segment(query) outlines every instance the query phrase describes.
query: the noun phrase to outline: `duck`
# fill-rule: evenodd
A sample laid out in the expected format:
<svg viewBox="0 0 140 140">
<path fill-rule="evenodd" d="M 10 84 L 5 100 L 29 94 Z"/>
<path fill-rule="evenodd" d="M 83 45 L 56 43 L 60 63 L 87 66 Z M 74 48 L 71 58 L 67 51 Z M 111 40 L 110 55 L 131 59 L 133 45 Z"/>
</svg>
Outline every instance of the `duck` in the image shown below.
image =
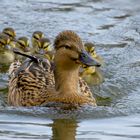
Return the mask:
<svg viewBox="0 0 140 140">
<path fill-rule="evenodd" d="M 9 47 L 10 40 L 9 36 L 5 34 L 1 33 L 0 34 L 0 64 L 3 64 L 8 65 L 13 62 L 15 58 L 14 54 L 11 50 L 10 45 Z"/>
<path fill-rule="evenodd" d="M 33 54 L 38 53 L 38 40 L 45 37 L 44 33 L 41 31 L 34 31 L 32 35 L 32 40 L 31 38 L 32 42 L 32 48 L 33 46 L 32 51 Z"/>
<path fill-rule="evenodd" d="M 81 65 L 91 66 L 95 66 L 100 67 L 100 63 L 91 57 L 86 51 L 83 44 L 82 40 L 78 34 L 70 30 L 66 30 L 59 33 L 56 37 L 54 41 L 54 47 L 55 51 L 54 60 L 54 69 L 51 71 L 50 69 L 51 67 L 48 59 L 43 58 L 25 54 L 17 51 L 15 53 L 29 57 L 15 70 L 13 75 L 10 79 L 9 82 L 8 101 L 9 105 L 16 106 L 36 106 L 55 107 L 59 107 L 63 109 L 76 108 L 86 105 L 96 106 L 96 101 L 89 87 L 85 81 L 79 76 L 79 70 Z"/>
<path fill-rule="evenodd" d="M 100 68 L 94 66 L 88 67 L 83 65 L 80 69 L 80 73 L 79 73 L 82 78 L 90 85 L 98 85 L 104 82 L 104 77 L 102 72 Z M 94 44 L 90 42 L 87 42 L 83 45 L 85 46 L 85 50 L 90 54 L 92 58 L 96 59 L 96 61 L 97 61 L 102 65 L 104 65 L 104 61 L 102 57 L 96 53 Z"/>
<path fill-rule="evenodd" d="M 2 32 L 3 33 L 8 36 L 9 36 L 10 40 L 10 41 L 9 45 L 14 48 L 15 46 L 16 38 L 16 34 L 15 30 L 11 27 L 6 27 L 8 28 L 4 28 Z"/>
</svg>

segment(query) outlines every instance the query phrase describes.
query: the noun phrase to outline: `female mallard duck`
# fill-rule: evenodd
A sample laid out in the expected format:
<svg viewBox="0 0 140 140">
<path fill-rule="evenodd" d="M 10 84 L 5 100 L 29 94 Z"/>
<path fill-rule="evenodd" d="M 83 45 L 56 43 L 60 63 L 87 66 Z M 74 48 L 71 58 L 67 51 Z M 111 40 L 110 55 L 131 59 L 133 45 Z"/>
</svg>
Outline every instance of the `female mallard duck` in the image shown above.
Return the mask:
<svg viewBox="0 0 140 140">
<path fill-rule="evenodd" d="M 14 58 L 14 54 L 11 50 L 8 45 L 9 45 L 10 41 L 10 40 L 9 36 L 6 35 L 2 33 L 0 33 L 0 64 L 9 64 L 14 61 L 15 57 Z"/>
<path fill-rule="evenodd" d="M 97 85 L 103 82 L 104 80 L 103 74 L 102 73 L 100 69 L 94 66 L 90 67 L 84 66 L 84 64 L 80 70 L 80 75 L 88 84 L 93 85 Z M 104 64 L 103 59 L 103 58 L 96 53 L 95 48 L 93 43 L 88 42 L 84 44 L 86 50 L 92 57 L 92 58 L 96 59 L 99 63 L 103 65 Z"/>
<path fill-rule="evenodd" d="M 72 31 L 64 31 L 59 33 L 54 42 L 54 46 L 56 51 L 54 58 L 54 74 L 50 69 L 50 64 L 48 60 L 43 58 L 39 58 L 31 56 L 27 56 L 31 59 L 26 60 L 21 66 L 14 71 L 14 73 L 9 82 L 9 86 L 8 101 L 10 105 L 17 106 L 60 106 L 63 108 L 76 107 L 86 104 L 96 106 L 96 102 L 89 88 L 85 82 L 79 77 L 79 69 L 81 64 L 89 66 L 100 66 L 100 64 L 90 56 L 88 54 L 85 50 L 81 38 L 77 34 Z"/>
<path fill-rule="evenodd" d="M 33 31 L 32 38 L 32 46 L 33 48 L 32 53 L 38 53 L 38 40 L 44 37 L 45 36 L 43 32 L 39 31 L 35 31 L 34 33 Z"/>
<path fill-rule="evenodd" d="M 6 27 L 8 28 L 4 28 L 2 32 L 3 33 L 9 36 L 10 40 L 10 41 L 9 45 L 14 48 L 15 47 L 15 43 L 16 39 L 15 40 L 16 34 L 16 33 L 14 29 L 10 27 Z"/>
</svg>

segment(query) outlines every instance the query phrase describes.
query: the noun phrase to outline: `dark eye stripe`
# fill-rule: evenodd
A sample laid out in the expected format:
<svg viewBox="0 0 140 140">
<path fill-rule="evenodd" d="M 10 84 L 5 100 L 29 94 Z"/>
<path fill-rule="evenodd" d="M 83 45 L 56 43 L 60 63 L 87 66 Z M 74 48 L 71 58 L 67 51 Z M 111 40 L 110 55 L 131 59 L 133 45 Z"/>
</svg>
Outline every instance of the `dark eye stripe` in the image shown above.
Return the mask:
<svg viewBox="0 0 140 140">
<path fill-rule="evenodd" d="M 6 44 L 0 41 L 1 44 L 4 45 Z"/>
<path fill-rule="evenodd" d="M 13 35 L 12 35 L 8 33 L 3 32 L 5 33 L 5 34 L 13 38 Z"/>
<path fill-rule="evenodd" d="M 92 50 L 91 53 L 94 53 L 94 50 Z"/>
<path fill-rule="evenodd" d="M 35 38 L 37 40 L 38 40 L 40 39 L 35 36 L 32 37 Z"/>
<path fill-rule="evenodd" d="M 20 45 L 24 48 L 26 47 L 21 43 L 19 42 L 18 41 L 19 45 Z"/>
</svg>

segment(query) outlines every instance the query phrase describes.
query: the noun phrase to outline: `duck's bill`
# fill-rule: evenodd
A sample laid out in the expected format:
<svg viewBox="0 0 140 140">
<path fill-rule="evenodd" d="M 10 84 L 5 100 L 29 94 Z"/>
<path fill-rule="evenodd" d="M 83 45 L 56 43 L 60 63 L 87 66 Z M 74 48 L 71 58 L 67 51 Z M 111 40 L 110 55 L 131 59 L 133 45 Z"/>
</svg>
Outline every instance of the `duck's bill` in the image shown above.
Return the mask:
<svg viewBox="0 0 140 140">
<path fill-rule="evenodd" d="M 79 60 L 83 65 L 90 66 L 95 66 L 99 67 L 102 65 L 93 58 L 84 50 L 83 50 L 80 55 Z"/>
</svg>

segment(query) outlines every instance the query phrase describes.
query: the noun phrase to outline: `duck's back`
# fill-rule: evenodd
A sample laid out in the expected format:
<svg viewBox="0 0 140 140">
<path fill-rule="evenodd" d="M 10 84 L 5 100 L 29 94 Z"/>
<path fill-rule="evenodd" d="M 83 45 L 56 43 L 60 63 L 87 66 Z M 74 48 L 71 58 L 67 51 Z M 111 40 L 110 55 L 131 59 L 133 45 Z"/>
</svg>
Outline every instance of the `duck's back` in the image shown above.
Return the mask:
<svg viewBox="0 0 140 140">
<path fill-rule="evenodd" d="M 35 62 L 30 59 L 28 59 L 19 66 L 18 64 L 17 68 L 14 64 L 11 64 L 15 66 L 12 71 L 12 67 L 11 69 L 12 73 L 11 74 L 11 78 L 9 82 L 9 88 L 8 101 L 10 105 L 19 106 L 38 106 L 42 104 L 46 101 L 47 95 L 48 94 L 47 92 L 49 88 L 54 88 L 54 78 L 53 74 L 50 69 L 50 64 L 47 60 L 47 58 L 45 61 L 39 60 Z"/>
</svg>

